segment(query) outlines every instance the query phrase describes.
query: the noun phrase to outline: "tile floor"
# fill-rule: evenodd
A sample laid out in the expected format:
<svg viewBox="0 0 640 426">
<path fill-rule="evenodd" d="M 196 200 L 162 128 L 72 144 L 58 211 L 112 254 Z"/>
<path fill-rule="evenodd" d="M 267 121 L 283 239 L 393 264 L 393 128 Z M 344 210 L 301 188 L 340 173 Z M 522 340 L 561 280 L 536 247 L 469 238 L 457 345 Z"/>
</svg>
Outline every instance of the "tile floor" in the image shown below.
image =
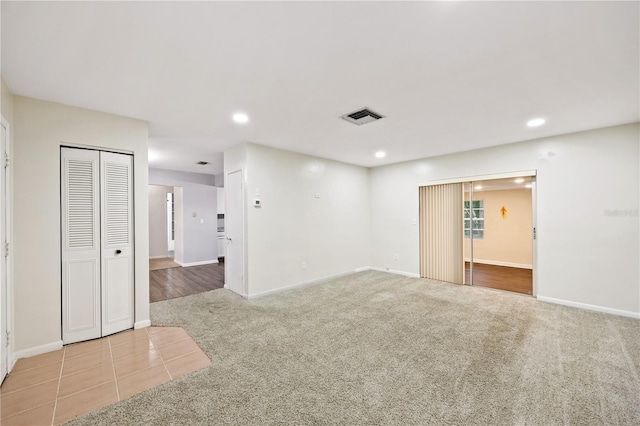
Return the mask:
<svg viewBox="0 0 640 426">
<path fill-rule="evenodd" d="M 80 415 L 93 411 L 211 364 L 209 359 L 181 327 L 151 327 L 142 329 L 126 331 L 100 339 L 69 345 L 57 351 L 19 360 L 0 388 L 0 424 L 5 425 L 49 425 L 62 423 Z"/>
</svg>

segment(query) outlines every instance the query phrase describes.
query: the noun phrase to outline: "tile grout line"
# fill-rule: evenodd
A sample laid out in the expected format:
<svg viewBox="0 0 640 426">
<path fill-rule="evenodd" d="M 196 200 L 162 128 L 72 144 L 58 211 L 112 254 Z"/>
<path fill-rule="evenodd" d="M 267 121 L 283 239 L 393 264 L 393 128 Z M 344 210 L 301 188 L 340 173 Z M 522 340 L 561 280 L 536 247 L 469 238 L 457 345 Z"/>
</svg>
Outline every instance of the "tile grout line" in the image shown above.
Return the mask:
<svg viewBox="0 0 640 426">
<path fill-rule="evenodd" d="M 115 369 L 115 365 L 113 357 L 111 341 L 110 336 L 108 336 L 107 339 L 109 346 L 110 357 L 111 363 L 114 379 L 116 390 L 117 401 L 121 401 L 120 397 L 118 383 L 117 377 Z"/>
<path fill-rule="evenodd" d="M 57 408 L 58 398 L 61 382 L 62 374 L 64 366 L 66 355 L 66 347 L 63 347 L 63 353 L 61 365 L 60 369 L 60 373 L 58 379 L 58 384 L 54 401 L 54 405 L 52 415 L 51 421 L 51 425 L 54 425 L 56 412 Z"/>
<path fill-rule="evenodd" d="M 156 346 L 155 342 L 152 338 L 151 335 L 148 330 L 151 327 L 147 327 L 147 334 L 148 334 L 154 348 L 155 349 L 157 350 L 158 354 L 159 357 L 166 371 L 170 378 L 170 380 L 173 380 L 173 377 L 168 368 L 160 351 L 158 347 L 157 349 Z"/>
</svg>

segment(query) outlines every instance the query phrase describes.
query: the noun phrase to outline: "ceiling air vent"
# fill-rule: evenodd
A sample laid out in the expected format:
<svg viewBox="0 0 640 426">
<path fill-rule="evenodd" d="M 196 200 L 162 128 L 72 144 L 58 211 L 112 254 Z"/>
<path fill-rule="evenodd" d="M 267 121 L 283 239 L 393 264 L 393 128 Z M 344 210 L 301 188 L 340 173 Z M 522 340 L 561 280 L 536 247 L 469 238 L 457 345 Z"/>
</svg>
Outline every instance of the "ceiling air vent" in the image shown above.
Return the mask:
<svg viewBox="0 0 640 426">
<path fill-rule="evenodd" d="M 199 161 L 195 164 L 200 165 L 206 165 L 210 163 L 206 161 L 205 161 Z"/>
<path fill-rule="evenodd" d="M 354 112 L 339 117 L 349 122 L 359 125 L 365 124 L 376 121 L 386 117 L 373 111 L 365 107 Z"/>
</svg>

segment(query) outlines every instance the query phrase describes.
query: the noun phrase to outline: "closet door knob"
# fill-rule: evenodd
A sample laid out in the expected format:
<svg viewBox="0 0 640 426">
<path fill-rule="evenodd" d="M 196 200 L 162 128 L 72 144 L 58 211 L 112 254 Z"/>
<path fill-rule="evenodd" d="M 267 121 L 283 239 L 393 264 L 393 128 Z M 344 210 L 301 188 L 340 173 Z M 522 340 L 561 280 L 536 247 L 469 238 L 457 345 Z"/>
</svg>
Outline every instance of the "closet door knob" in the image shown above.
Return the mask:
<svg viewBox="0 0 640 426">
<path fill-rule="evenodd" d="M 122 250 L 118 249 L 116 250 L 116 254 L 121 254 L 122 252 Z"/>
</svg>

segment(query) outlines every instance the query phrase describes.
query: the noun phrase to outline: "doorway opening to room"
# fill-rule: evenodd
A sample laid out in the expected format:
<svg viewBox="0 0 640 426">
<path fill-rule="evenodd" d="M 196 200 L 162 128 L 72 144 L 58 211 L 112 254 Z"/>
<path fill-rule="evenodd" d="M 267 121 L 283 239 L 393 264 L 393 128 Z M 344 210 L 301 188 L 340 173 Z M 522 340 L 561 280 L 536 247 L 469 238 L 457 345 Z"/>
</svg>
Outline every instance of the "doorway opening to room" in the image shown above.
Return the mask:
<svg viewBox="0 0 640 426">
<path fill-rule="evenodd" d="M 421 277 L 462 284 L 480 286 L 535 296 L 534 262 L 535 256 L 535 171 L 515 174 L 492 175 L 420 185 L 420 273 Z"/>
</svg>

